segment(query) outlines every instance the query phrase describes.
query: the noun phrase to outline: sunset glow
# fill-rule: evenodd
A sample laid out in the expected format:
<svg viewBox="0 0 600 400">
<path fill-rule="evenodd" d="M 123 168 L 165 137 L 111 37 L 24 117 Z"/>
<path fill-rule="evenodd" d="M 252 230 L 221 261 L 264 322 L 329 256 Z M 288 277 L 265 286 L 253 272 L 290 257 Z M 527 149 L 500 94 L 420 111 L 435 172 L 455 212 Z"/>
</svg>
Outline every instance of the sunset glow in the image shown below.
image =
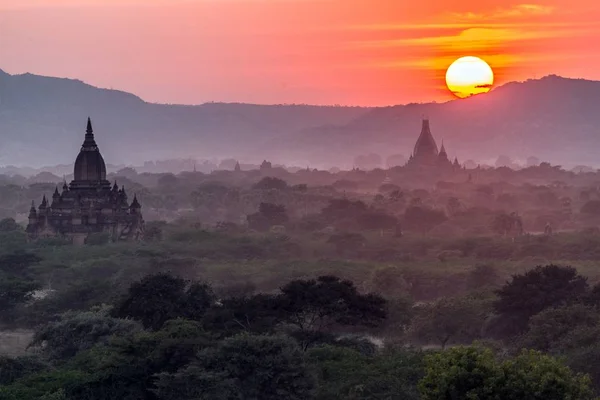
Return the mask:
<svg viewBox="0 0 600 400">
<path fill-rule="evenodd" d="M 433 0 L 415 3 L 387 0 L 107 0 L 0 0 L 0 69 L 13 74 L 29 72 L 43 75 L 76 78 L 97 86 L 125 90 L 153 102 L 195 104 L 210 101 L 265 103 L 290 103 L 376 105 L 452 100 L 454 96 L 446 89 L 445 75 L 449 65 L 463 55 L 479 56 L 493 67 L 496 85 L 554 74 L 577 78 L 600 79 L 600 6 L 592 0 L 543 0 L 535 3 L 498 0 L 491 2 L 464 0 L 452 2 Z"/>
<path fill-rule="evenodd" d="M 446 73 L 446 83 L 450 91 L 456 96 L 460 98 L 465 98 L 474 95 L 488 92 L 491 88 L 494 82 L 494 75 L 490 66 L 480 58 L 470 56 L 460 58 L 451 64 Z"/>
</svg>

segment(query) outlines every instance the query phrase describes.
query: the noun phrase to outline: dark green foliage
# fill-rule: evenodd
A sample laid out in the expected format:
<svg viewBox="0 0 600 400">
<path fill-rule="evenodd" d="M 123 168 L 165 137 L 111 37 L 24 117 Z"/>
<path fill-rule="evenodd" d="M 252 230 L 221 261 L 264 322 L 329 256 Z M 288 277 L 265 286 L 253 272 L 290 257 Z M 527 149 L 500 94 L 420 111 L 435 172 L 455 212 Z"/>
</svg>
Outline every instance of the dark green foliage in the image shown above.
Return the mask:
<svg viewBox="0 0 600 400">
<path fill-rule="evenodd" d="M 26 327 L 36 327 L 40 324 L 46 323 L 57 320 L 60 315 L 68 311 L 79 311 L 88 310 L 96 306 L 109 303 L 113 300 L 115 289 L 107 280 L 94 279 L 90 276 L 90 280 L 85 282 L 75 283 L 50 293 L 42 299 L 36 301 L 26 307 L 19 309 L 18 322 Z"/>
<path fill-rule="evenodd" d="M 141 326 L 132 321 L 113 318 L 106 315 L 106 312 L 68 313 L 62 316 L 59 321 L 50 323 L 36 330 L 31 346 L 39 346 L 42 352 L 49 360 L 58 361 L 66 361 L 81 352 L 89 349 L 98 344 L 106 344 L 111 336 L 117 336 L 129 334 L 141 330 Z"/>
<path fill-rule="evenodd" d="M 159 241 L 163 239 L 163 231 L 167 223 L 163 221 L 152 221 L 145 224 L 144 231 L 144 241 Z"/>
<path fill-rule="evenodd" d="M 411 325 L 411 333 L 417 341 L 425 344 L 434 342 L 444 348 L 450 342 L 468 343 L 481 338 L 483 326 L 491 307 L 489 299 L 470 296 L 461 298 L 442 298 L 434 302 L 421 305 L 416 307 L 415 316 Z"/>
<path fill-rule="evenodd" d="M 545 309 L 569 304 L 584 296 L 588 286 L 586 278 L 579 275 L 575 268 L 552 265 L 540 266 L 521 275 L 514 275 L 510 281 L 497 291 L 498 299 L 494 304 L 495 311 L 500 315 L 511 319 L 513 332 L 520 332 L 524 331 L 531 317 Z"/>
<path fill-rule="evenodd" d="M 89 235 L 86 239 L 85 243 L 88 245 L 105 245 L 109 243 L 110 241 L 110 235 L 107 233 L 94 233 Z"/>
<path fill-rule="evenodd" d="M 258 334 L 272 332 L 276 326 L 282 319 L 282 314 L 277 297 L 273 295 L 258 294 L 250 297 L 234 297 L 222 300 L 220 305 L 216 305 L 208 311 L 203 321 L 207 329 L 220 335 L 230 336 L 240 332 L 249 332 Z"/>
<path fill-rule="evenodd" d="M 595 397 L 591 388 L 589 378 L 575 374 L 567 367 L 550 357 L 534 351 L 526 351 L 514 358 L 501 362 L 496 359 L 491 351 L 472 347 L 458 347 L 426 357 L 426 374 L 419 384 L 422 400 L 491 399 L 566 400 L 593 400 Z"/>
<path fill-rule="evenodd" d="M 484 288 L 492 288 L 496 286 L 500 283 L 500 278 L 497 270 L 493 266 L 487 265 L 478 265 L 469 272 L 467 279 L 467 288 L 471 290 L 480 290 Z"/>
<path fill-rule="evenodd" d="M 597 309 L 580 304 L 548 309 L 547 309 L 530 318 L 528 331 L 523 336 L 520 343 L 521 347 L 539 350 L 547 352 L 553 352 L 566 347 L 570 347 L 569 342 L 573 340 L 578 334 L 573 335 L 573 331 L 589 330 L 587 329 L 597 327 L 600 321 L 600 315 Z"/>
<path fill-rule="evenodd" d="M 157 383 L 159 398 L 164 400 L 227 399 L 251 399 L 272 400 L 287 399 L 308 400 L 313 398 L 315 383 L 304 360 L 304 355 L 292 339 L 282 337 L 240 335 L 223 341 L 214 348 L 205 349 L 198 354 L 197 361 L 175 373 L 162 373 Z"/>
<path fill-rule="evenodd" d="M 183 279 L 164 273 L 160 273 L 146 277 L 130 286 L 128 293 L 118 302 L 113 312 L 114 316 L 120 318 L 131 318 L 139 321 L 147 328 L 155 330 L 160 329 L 166 321 L 182 317 L 200 320 L 214 300 L 211 289 L 206 285 L 196 283 L 187 288 L 188 282 Z"/>
<path fill-rule="evenodd" d="M 8 274 L 16 276 L 29 276 L 29 268 L 43 260 L 40 257 L 32 253 L 19 251 L 13 253 L 5 254 L 0 257 L 0 273 Z"/>
<path fill-rule="evenodd" d="M 45 362 L 38 358 L 32 356 L 12 358 L 4 356 L 0 356 L 0 385 L 9 385 L 17 380 L 32 374 L 34 374 L 42 371 L 50 367 Z"/>
<path fill-rule="evenodd" d="M 12 232 L 17 231 L 22 229 L 20 225 L 12 218 L 7 218 L 0 220 L 0 232 Z"/>
<path fill-rule="evenodd" d="M 333 328 L 337 325 L 343 325 L 375 327 L 379 326 L 386 318 L 386 301 L 378 295 L 372 294 L 363 295 L 359 293 L 351 281 L 344 281 L 332 276 L 323 276 L 315 280 L 299 280 L 293 281 L 281 288 L 281 294 L 277 299 L 283 313 L 284 320 L 302 332 L 321 332 Z M 303 346 L 308 346 L 313 340 L 309 339 Z"/>
<path fill-rule="evenodd" d="M 110 400 L 117 399 L 156 399 L 155 390 L 156 375 L 162 373 L 173 373 L 184 367 L 194 360 L 198 352 L 211 345 L 211 341 L 203 332 L 199 324 L 191 321 L 176 320 L 168 322 L 160 331 L 152 333 L 142 333 L 115 338 L 105 346 L 97 347 L 75 359 L 70 367 L 83 373 L 83 379 L 72 380 L 66 388 L 68 399 Z"/>
<path fill-rule="evenodd" d="M 422 353 L 409 350 L 388 350 L 372 355 L 366 355 L 351 349 L 331 346 L 324 346 L 311 349 L 308 353 L 309 362 L 317 372 L 318 384 L 317 400 L 358 400 L 377 399 L 400 400 L 419 400 L 416 382 L 423 376 Z"/>
<path fill-rule="evenodd" d="M 33 254 L 24 252 L 16 252 L 4 255 L 0 257 L 0 320 L 5 323 L 13 322 L 18 317 L 13 314 L 15 307 L 26 302 L 31 299 L 32 292 L 41 286 L 32 276 L 30 268 L 42 259 Z"/>
</svg>

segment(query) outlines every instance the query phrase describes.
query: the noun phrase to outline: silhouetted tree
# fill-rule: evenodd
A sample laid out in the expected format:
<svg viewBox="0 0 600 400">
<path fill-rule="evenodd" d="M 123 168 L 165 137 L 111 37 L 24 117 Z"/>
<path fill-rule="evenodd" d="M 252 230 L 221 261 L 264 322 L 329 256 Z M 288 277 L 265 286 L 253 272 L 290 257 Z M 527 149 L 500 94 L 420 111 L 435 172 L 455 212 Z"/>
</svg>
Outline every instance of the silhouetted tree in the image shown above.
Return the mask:
<svg viewBox="0 0 600 400">
<path fill-rule="evenodd" d="M 131 285 L 126 295 L 116 304 L 113 315 L 120 318 L 131 318 L 141 322 L 145 328 L 156 330 L 160 329 L 166 321 L 182 317 L 192 319 L 200 320 L 215 299 L 208 285 L 195 283 L 188 287 L 188 282 L 181 278 L 175 277 L 166 273 L 159 273 L 154 275 L 150 275 Z"/>
<path fill-rule="evenodd" d="M 295 280 L 281 288 L 281 294 L 277 299 L 283 312 L 283 319 L 297 328 L 300 333 L 307 334 L 325 332 L 337 325 L 359 325 L 371 327 L 376 327 L 386 319 L 386 301 L 376 294 L 360 294 L 352 282 L 342 280 L 333 276 L 322 276 L 315 280 Z M 304 343 L 304 348 L 310 344 L 310 340 Z"/>
<path fill-rule="evenodd" d="M 279 178 L 273 177 L 264 177 L 252 187 L 255 189 L 262 190 L 283 190 L 288 188 L 288 184 L 283 180 Z"/>
<path fill-rule="evenodd" d="M 578 274 L 576 269 L 571 267 L 562 267 L 554 265 L 540 266 L 521 275 L 514 275 L 510 281 L 497 291 L 498 300 L 494 304 L 494 308 L 497 313 L 511 321 L 512 330 L 516 333 L 524 331 L 531 317 L 548 308 L 566 305 L 580 298 L 585 294 L 588 286 L 586 278 Z"/>
<path fill-rule="evenodd" d="M 250 228 L 260 231 L 265 231 L 275 225 L 282 225 L 288 222 L 289 219 L 286 210 L 285 206 L 269 203 L 260 203 L 258 212 L 247 216 L 248 223 Z"/>
</svg>

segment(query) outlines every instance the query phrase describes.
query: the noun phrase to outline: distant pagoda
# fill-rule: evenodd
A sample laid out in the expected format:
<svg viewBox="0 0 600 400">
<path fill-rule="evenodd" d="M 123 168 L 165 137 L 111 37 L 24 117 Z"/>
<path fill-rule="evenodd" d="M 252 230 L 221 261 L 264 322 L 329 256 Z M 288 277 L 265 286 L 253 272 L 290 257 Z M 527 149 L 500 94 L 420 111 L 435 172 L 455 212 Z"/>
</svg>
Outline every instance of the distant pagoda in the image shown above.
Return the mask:
<svg viewBox="0 0 600 400">
<path fill-rule="evenodd" d="M 421 132 L 415 144 L 414 149 L 407 163 L 407 167 L 418 168 L 451 170 L 460 169 L 460 165 L 456 157 L 453 164 L 449 159 L 443 142 L 439 151 L 435 140 L 431 132 L 429 121 L 426 117 L 422 121 L 422 127 Z"/>
<path fill-rule="evenodd" d="M 51 202 L 44 196 L 37 210 L 32 202 L 27 230 L 30 239 L 36 239 L 46 237 L 65 237 L 78 244 L 84 243 L 89 235 L 95 233 L 108 233 L 113 241 L 122 240 L 132 240 L 140 238 L 143 232 L 144 221 L 141 212 L 141 206 L 136 196 L 129 204 L 124 187 L 119 188 L 116 182 L 112 186 L 106 178 L 106 168 L 104 160 L 95 141 L 91 121 L 88 117 L 85 138 L 79 154 L 76 159 L 74 169 L 74 179 L 68 184 L 64 183 L 61 191 L 56 187 Z"/>
</svg>

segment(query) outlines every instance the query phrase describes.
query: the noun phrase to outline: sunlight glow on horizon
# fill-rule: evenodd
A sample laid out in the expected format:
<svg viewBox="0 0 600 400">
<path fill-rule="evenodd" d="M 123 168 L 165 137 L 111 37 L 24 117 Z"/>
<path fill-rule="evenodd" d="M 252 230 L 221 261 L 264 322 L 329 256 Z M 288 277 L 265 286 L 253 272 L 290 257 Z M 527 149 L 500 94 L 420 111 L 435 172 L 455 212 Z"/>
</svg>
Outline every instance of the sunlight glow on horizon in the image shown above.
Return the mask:
<svg viewBox="0 0 600 400">
<path fill-rule="evenodd" d="M 66 0 L 0 0 L 0 32 L 0 68 L 10 73 L 30 73 L 79 79 L 91 84 L 131 92 L 150 102 L 194 104 L 213 101 L 263 103 L 289 103 L 377 105 L 450 100 L 453 96 L 444 89 L 446 68 L 457 58 L 469 54 L 485 59 L 493 68 L 496 78 L 495 85 L 552 74 L 600 80 L 600 47 L 593 45 L 600 40 L 600 7 L 590 0 L 546 0 L 542 2 L 514 4 L 504 0 L 488 5 L 472 0 L 463 0 L 450 4 L 441 0 L 432 0 L 412 6 L 391 0 L 175 0 L 80 1 Z"/>
</svg>

